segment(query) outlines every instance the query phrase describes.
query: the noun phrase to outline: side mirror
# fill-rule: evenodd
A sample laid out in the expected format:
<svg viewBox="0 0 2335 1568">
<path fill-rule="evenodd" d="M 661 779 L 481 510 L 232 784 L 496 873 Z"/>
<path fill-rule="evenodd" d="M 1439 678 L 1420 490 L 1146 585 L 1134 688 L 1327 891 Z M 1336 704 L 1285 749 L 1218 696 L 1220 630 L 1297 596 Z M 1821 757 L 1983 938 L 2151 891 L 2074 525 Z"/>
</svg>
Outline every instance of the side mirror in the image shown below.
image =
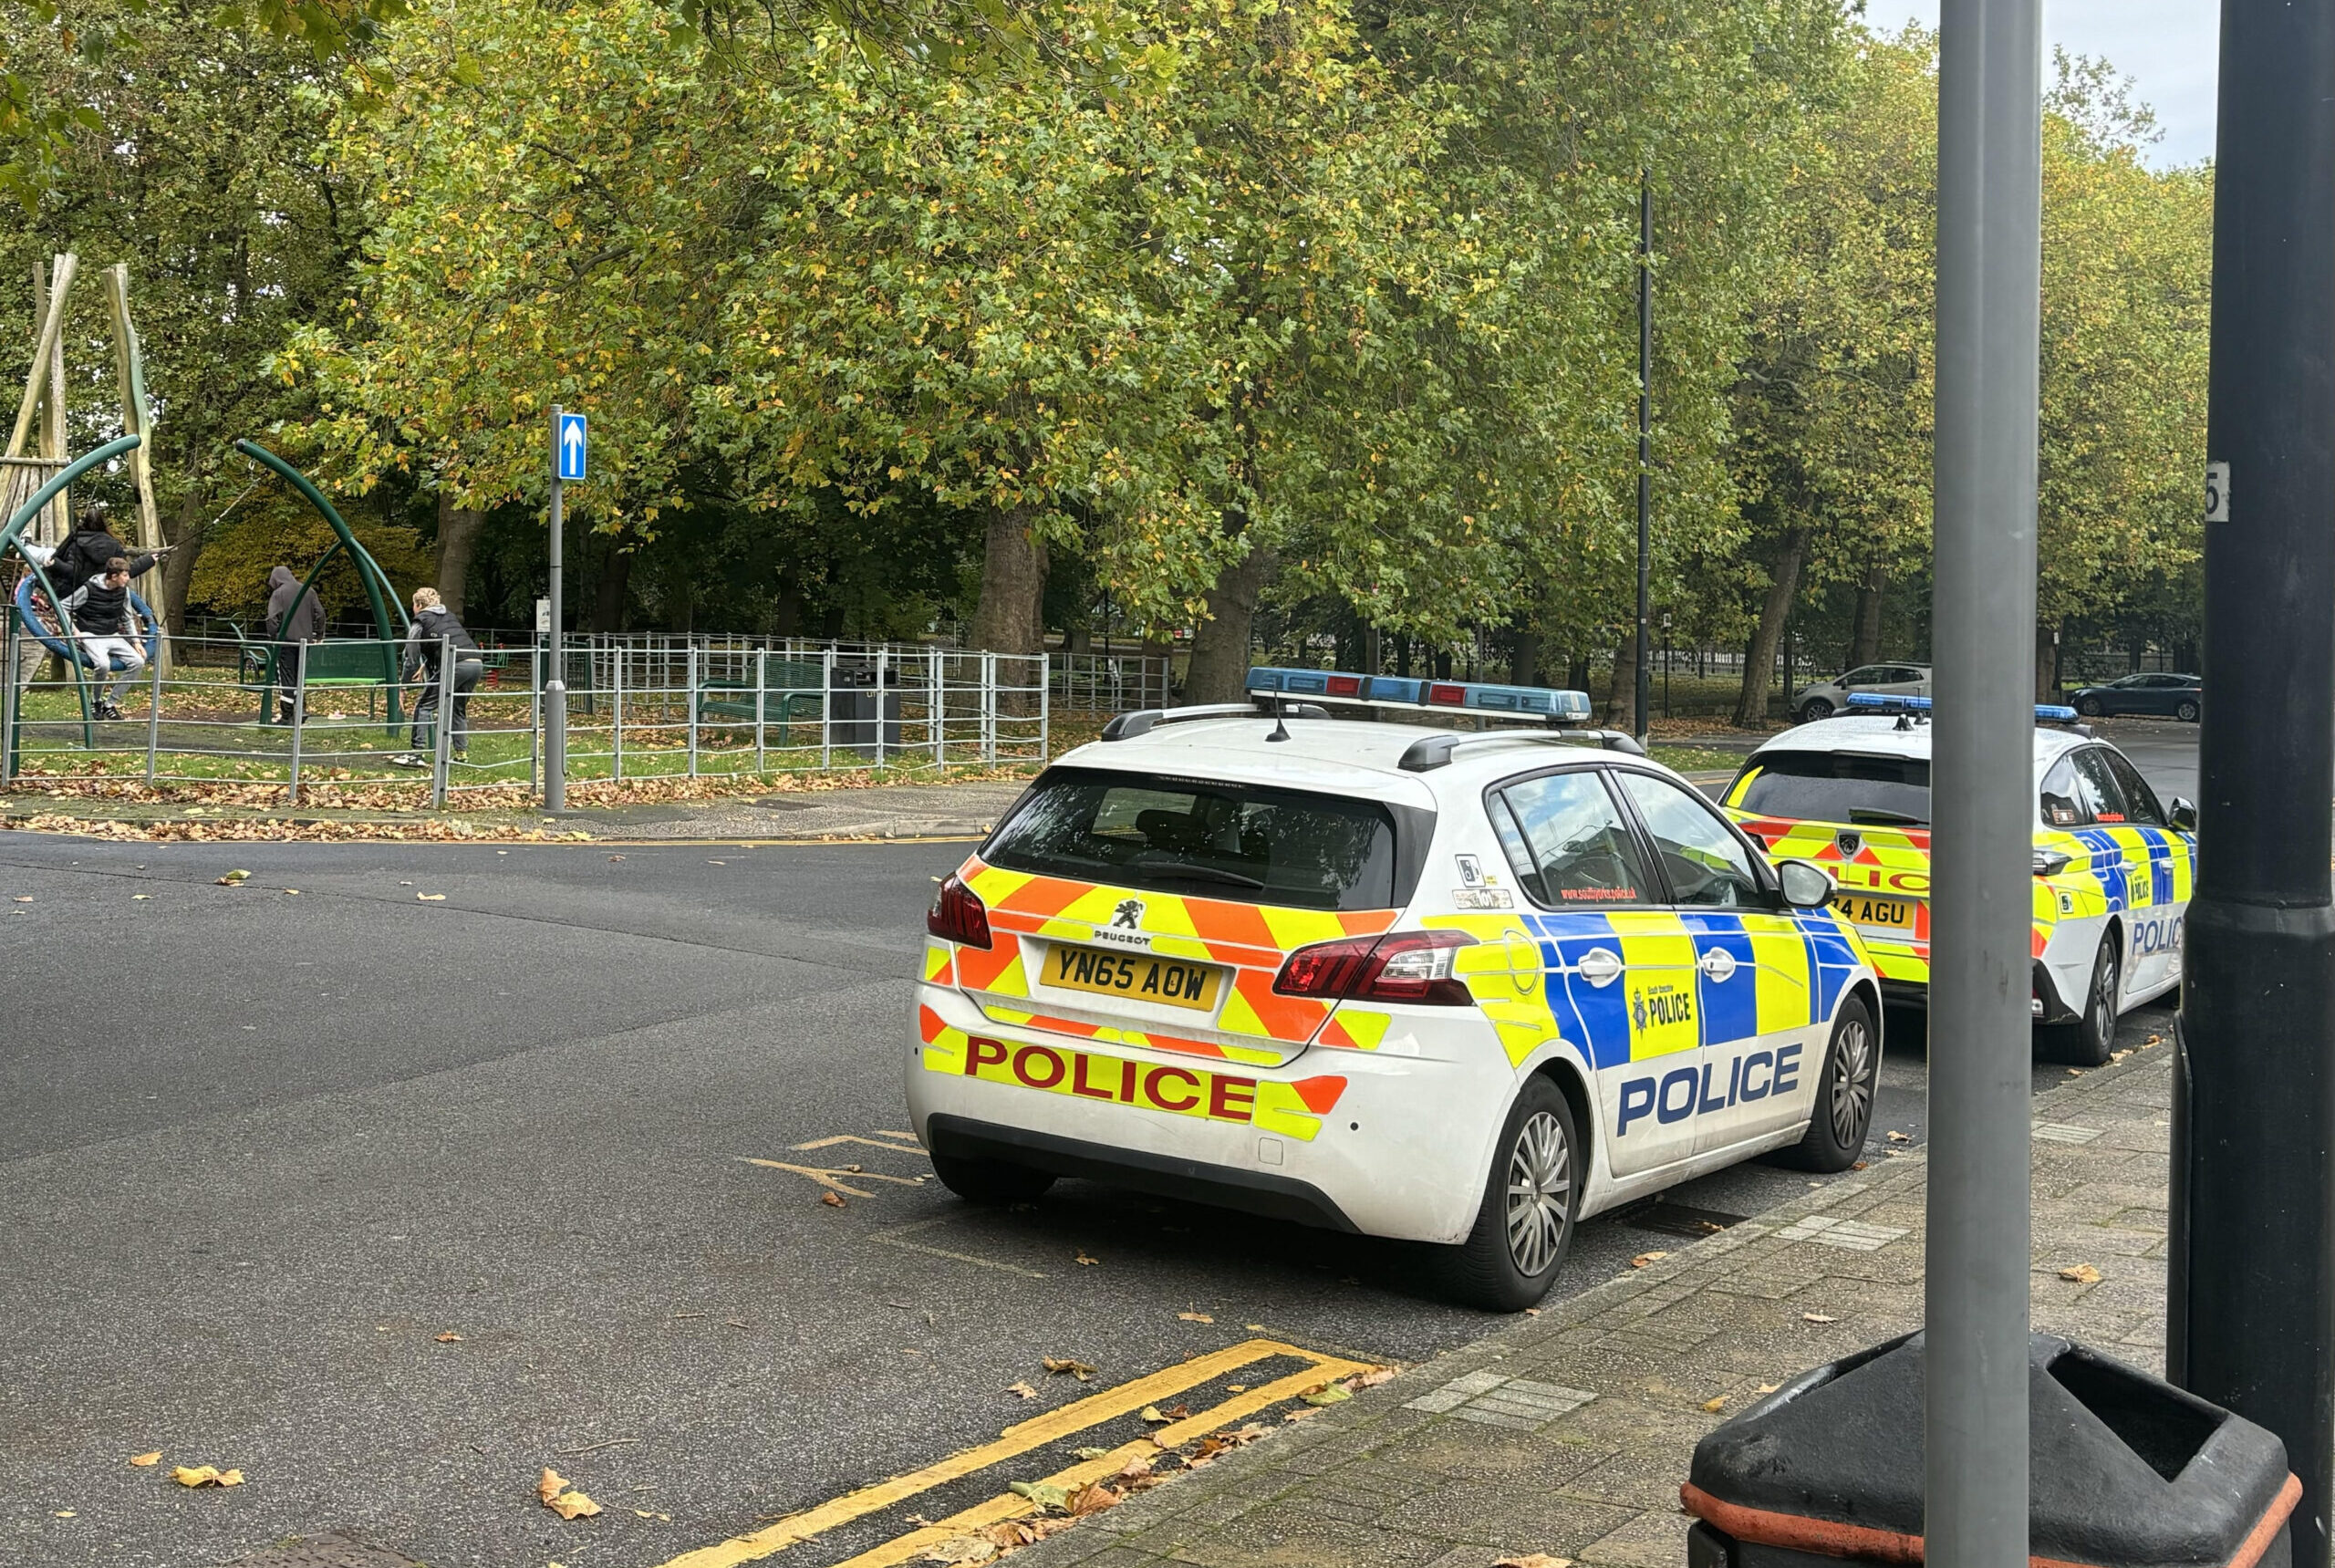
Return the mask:
<svg viewBox="0 0 2335 1568">
<path fill-rule="evenodd" d="M 2193 832 L 2197 829 L 2198 818 L 2196 805 L 2185 798 L 2174 795 L 2170 802 L 2168 812 L 2168 823 L 2175 831 Z"/>
<path fill-rule="evenodd" d="M 1784 859 L 1775 863 L 1783 900 L 1787 906 L 1796 909 L 1820 909 L 1830 905 L 1838 889 L 1831 874 L 1819 865 L 1802 859 Z"/>
</svg>

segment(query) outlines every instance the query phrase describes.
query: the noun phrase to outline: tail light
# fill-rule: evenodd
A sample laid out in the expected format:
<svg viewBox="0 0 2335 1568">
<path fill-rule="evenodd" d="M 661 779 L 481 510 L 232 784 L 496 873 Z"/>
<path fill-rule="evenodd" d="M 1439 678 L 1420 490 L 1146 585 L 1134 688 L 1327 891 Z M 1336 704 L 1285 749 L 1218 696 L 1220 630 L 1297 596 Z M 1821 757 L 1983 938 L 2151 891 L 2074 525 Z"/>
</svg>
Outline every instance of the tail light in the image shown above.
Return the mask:
<svg viewBox="0 0 2335 1568">
<path fill-rule="evenodd" d="M 1289 955 L 1277 976 L 1272 989 L 1282 994 L 1326 1000 L 1362 999 L 1437 1005 L 1471 1005 L 1474 1001 L 1466 985 L 1453 974 L 1453 955 L 1458 948 L 1474 944 L 1477 939 L 1457 930 L 1396 932 L 1379 939 L 1344 939 L 1305 947 Z"/>
<path fill-rule="evenodd" d="M 988 950 L 993 945 L 984 903 L 954 872 L 944 880 L 926 918 L 929 933 L 961 945 Z"/>
</svg>

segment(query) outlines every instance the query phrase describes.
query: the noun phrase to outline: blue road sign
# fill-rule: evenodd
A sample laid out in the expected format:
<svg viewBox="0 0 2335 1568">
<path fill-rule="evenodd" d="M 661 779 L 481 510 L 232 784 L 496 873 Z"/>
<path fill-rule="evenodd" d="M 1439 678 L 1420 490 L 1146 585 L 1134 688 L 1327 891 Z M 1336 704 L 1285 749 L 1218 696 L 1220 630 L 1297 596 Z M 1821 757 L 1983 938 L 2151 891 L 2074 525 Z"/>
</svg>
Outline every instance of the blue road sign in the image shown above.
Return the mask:
<svg viewBox="0 0 2335 1568">
<path fill-rule="evenodd" d="M 557 478 L 564 482 L 583 481 L 586 476 L 587 431 L 586 416 L 581 413 L 562 412 L 558 420 L 555 445 L 555 470 Z"/>
</svg>

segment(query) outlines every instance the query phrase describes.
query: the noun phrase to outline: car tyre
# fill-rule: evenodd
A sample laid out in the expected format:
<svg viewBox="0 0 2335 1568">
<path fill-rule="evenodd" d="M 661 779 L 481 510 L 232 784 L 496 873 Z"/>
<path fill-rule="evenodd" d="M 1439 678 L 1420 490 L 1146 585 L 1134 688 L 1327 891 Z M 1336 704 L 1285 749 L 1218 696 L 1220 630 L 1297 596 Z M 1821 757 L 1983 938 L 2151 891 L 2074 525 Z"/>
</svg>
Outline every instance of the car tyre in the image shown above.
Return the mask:
<svg viewBox="0 0 2335 1568">
<path fill-rule="evenodd" d="M 1803 702 L 1798 711 L 1799 721 L 1803 723 L 1821 722 L 1832 716 L 1834 711 L 1834 704 L 1821 697 L 1810 699 Z"/>
<path fill-rule="evenodd" d="M 1870 1006 L 1860 997 L 1849 997 L 1838 1010 L 1810 1125 L 1800 1143 L 1777 1154 L 1776 1164 L 1828 1175 L 1847 1169 L 1860 1158 L 1870 1132 L 1876 1095 L 1881 1044 Z"/>
<path fill-rule="evenodd" d="M 2201 717 L 2201 707 L 2195 700 L 2183 700 L 2174 709 L 2174 715 L 2179 722 L 2196 723 Z"/>
<path fill-rule="evenodd" d="M 1459 1303 L 1496 1312 L 1518 1312 L 1542 1300 L 1561 1271 L 1573 1241 L 1584 1174 L 1583 1151 L 1571 1106 L 1558 1085 L 1546 1076 L 1536 1075 L 1522 1087 L 1498 1139 L 1476 1221 L 1468 1238 L 1459 1245 L 1437 1249 L 1442 1293 Z"/>
<path fill-rule="evenodd" d="M 2081 716 L 2088 718 L 2101 717 L 2102 710 L 2101 701 L 2095 697 L 2087 696 L 2078 700 L 2075 705 L 2078 712 Z"/>
<path fill-rule="evenodd" d="M 2121 958 L 2113 932 L 2103 936 L 2087 989 L 2081 1015 L 2074 1023 L 2039 1027 L 2036 1039 L 2045 1060 L 2080 1066 L 2095 1067 L 2107 1064 L 2112 1048 L 2118 1014 L 2116 1003 L 2121 983 Z"/>
<path fill-rule="evenodd" d="M 1033 1200 L 1045 1192 L 1057 1179 L 1053 1174 L 1000 1160 L 965 1158 L 935 1153 L 930 1157 L 935 1171 L 943 1185 L 959 1197 L 976 1204 L 993 1205 Z"/>
</svg>

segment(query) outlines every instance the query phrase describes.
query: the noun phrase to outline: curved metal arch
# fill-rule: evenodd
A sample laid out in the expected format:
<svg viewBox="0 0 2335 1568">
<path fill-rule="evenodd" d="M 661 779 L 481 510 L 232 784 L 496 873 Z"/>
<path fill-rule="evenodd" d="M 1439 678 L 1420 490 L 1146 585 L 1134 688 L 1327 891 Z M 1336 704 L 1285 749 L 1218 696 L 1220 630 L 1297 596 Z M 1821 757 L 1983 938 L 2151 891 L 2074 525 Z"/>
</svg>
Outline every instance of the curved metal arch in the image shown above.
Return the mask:
<svg viewBox="0 0 2335 1568">
<path fill-rule="evenodd" d="M 56 612 L 65 633 L 71 633 L 70 617 L 42 565 L 21 547 L 22 533 L 57 495 L 65 491 L 84 472 L 142 445 L 141 435 L 125 434 L 71 462 L 41 487 L 0 526 L 0 555 L 15 547 Z M 83 661 L 78 658 L 66 660 L 74 672 L 83 719 L 85 747 L 95 742 L 90 728 L 93 709 Z M 0 738 L 8 753 L 8 773 L 13 775 L 17 736 L 13 732 Z M 0 622 L 14 617 L 13 605 L 7 617 L 0 617 Z"/>
<path fill-rule="evenodd" d="M 332 504 L 304 473 L 276 455 L 246 438 L 235 441 L 234 450 L 265 466 L 287 481 L 332 528 L 340 542 L 337 548 L 346 548 L 357 563 L 379 630 L 385 640 L 397 640 L 410 626 L 410 621 L 386 574 Z M 305 596 L 333 553 L 328 551 L 302 585 Z"/>
</svg>

